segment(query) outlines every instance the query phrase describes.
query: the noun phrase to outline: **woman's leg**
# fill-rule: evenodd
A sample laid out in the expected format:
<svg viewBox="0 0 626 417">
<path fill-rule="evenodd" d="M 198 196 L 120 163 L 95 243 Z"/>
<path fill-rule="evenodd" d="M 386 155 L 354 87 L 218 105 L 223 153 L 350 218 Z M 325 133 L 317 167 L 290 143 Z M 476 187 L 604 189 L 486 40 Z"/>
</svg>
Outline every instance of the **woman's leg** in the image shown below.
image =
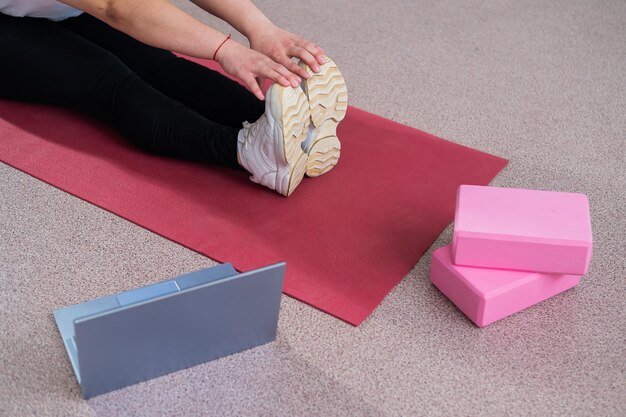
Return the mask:
<svg viewBox="0 0 626 417">
<path fill-rule="evenodd" d="M 166 95 L 182 103 L 212 121 L 232 127 L 241 128 L 244 121 L 254 122 L 264 113 L 264 104 L 244 87 L 221 74 L 185 59 L 176 57 L 171 52 L 149 46 L 144 44 L 89 15 L 83 15 L 65 20 L 60 24 L 114 54 L 127 66 L 147 82 Z"/>
<path fill-rule="evenodd" d="M 132 71 L 114 55 L 55 22 L 33 18 L 16 18 L 0 14 L 0 96 L 11 99 L 60 105 L 78 108 L 107 121 L 132 143 L 152 153 L 234 167 L 239 167 L 237 159 L 237 137 L 239 129 L 214 123 L 158 91 Z"/>
</svg>

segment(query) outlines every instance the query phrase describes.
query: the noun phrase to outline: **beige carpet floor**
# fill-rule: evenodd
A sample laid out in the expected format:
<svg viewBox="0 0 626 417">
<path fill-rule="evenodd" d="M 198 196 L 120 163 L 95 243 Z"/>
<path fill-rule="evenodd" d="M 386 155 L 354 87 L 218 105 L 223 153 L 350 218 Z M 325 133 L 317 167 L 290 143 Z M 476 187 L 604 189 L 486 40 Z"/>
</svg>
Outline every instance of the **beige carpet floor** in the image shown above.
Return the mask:
<svg viewBox="0 0 626 417">
<path fill-rule="evenodd" d="M 283 297 L 277 342 L 85 401 L 83 400 L 52 318 L 52 309 L 131 288 L 211 265 L 212 261 L 4 165 L 0 165 L 0 416 L 191 416 L 195 415 L 236 416 L 622 416 L 626 414 L 626 8 L 625 0 L 491 0 L 290 1 L 258 0 L 258 5 L 278 24 L 318 41 L 339 64 L 349 85 L 351 104 L 448 139 L 511 159 L 509 167 L 495 180 L 494 185 L 587 193 L 590 198 L 595 246 L 590 271 L 576 288 L 481 330 L 475 327 L 428 282 L 430 250 L 363 325 L 357 329 L 288 297 Z M 449 227 L 433 245 L 433 249 L 451 241 Z M 199 17 L 198 9 L 176 0 Z"/>
</svg>

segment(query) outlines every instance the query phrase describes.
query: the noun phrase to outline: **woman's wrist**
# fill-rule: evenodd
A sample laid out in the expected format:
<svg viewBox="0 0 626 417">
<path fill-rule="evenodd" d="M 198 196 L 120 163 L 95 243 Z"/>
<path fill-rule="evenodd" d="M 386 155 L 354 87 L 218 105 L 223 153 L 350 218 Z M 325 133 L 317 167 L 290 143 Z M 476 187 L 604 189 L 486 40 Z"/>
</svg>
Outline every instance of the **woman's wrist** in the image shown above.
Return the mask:
<svg viewBox="0 0 626 417">
<path fill-rule="evenodd" d="M 270 31 L 276 27 L 268 18 L 263 15 L 254 18 L 249 20 L 242 26 L 240 30 L 243 35 L 247 38 L 249 42 L 252 42 L 252 39 L 256 37 L 261 36 L 265 33 Z"/>
<path fill-rule="evenodd" d="M 227 34 L 229 35 L 224 39 L 224 41 L 220 43 L 220 44 L 215 50 L 212 57 L 212 60 L 218 61 L 217 59 L 217 55 L 218 53 L 221 49 L 231 38 L 231 34 Z"/>
</svg>

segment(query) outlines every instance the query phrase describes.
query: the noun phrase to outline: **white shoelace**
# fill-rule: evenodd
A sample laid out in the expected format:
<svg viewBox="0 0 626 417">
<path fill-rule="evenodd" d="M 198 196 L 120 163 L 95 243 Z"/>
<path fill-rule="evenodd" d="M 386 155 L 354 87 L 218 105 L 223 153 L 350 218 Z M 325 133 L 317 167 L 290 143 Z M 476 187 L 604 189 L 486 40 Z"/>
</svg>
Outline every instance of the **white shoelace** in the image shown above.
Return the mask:
<svg viewBox="0 0 626 417">
<path fill-rule="evenodd" d="M 252 138 L 258 137 L 260 135 L 256 132 L 263 128 L 260 126 L 265 124 L 258 121 L 254 123 L 250 123 L 247 121 L 243 121 L 244 135 L 244 142 L 243 144 L 245 149 L 247 150 L 252 142 Z"/>
</svg>

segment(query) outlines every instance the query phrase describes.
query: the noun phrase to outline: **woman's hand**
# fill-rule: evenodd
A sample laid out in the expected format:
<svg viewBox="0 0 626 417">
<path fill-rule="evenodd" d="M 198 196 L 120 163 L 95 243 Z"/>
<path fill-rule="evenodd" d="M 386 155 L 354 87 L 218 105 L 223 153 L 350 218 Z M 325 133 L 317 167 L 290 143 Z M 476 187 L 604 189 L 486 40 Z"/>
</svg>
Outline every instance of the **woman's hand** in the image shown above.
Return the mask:
<svg viewBox="0 0 626 417">
<path fill-rule="evenodd" d="M 263 83 L 266 78 L 272 80 L 285 87 L 290 86 L 297 89 L 302 81 L 299 77 L 279 63 L 276 62 L 269 57 L 261 53 L 246 47 L 230 39 L 220 48 L 215 58 L 227 73 L 238 78 L 244 82 L 255 96 L 261 100 L 265 100 L 262 90 Z"/>
<path fill-rule="evenodd" d="M 307 40 L 299 36 L 271 24 L 267 24 L 262 27 L 256 28 L 249 38 L 251 48 L 267 56 L 287 69 L 292 73 L 296 74 L 303 78 L 309 78 L 310 75 L 290 59 L 294 57 L 303 61 L 315 72 L 319 72 L 319 65 L 324 63 L 324 50 L 314 43 Z"/>
</svg>

